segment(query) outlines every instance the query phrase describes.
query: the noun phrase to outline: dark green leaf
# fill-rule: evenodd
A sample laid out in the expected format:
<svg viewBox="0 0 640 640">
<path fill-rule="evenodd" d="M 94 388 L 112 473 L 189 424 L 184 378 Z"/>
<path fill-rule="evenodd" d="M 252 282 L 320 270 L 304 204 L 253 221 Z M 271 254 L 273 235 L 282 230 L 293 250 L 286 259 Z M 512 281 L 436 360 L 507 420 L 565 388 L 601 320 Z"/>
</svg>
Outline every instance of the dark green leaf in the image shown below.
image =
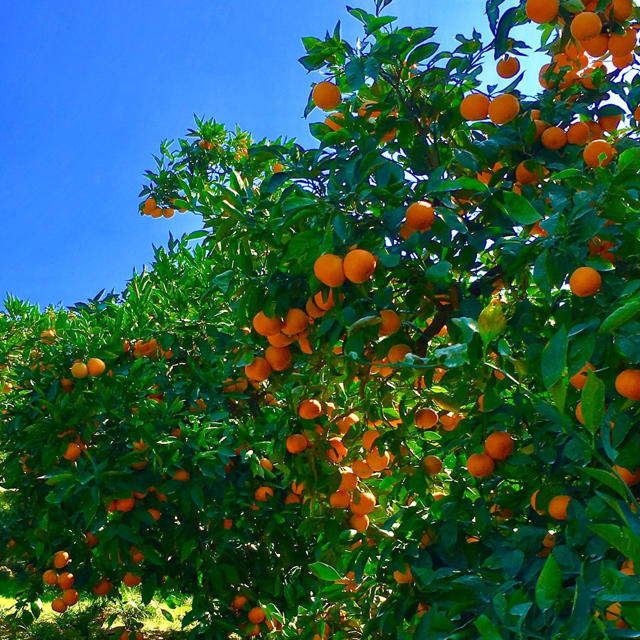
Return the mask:
<svg viewBox="0 0 640 640">
<path fill-rule="evenodd" d="M 555 604 L 561 589 L 562 576 L 560 568 L 552 553 L 548 557 L 537 581 L 535 589 L 535 602 L 544 612 Z"/>
<path fill-rule="evenodd" d="M 541 361 L 542 376 L 544 385 L 548 389 L 552 387 L 562 376 L 566 366 L 568 346 L 568 336 L 566 327 L 562 326 L 554 335 L 543 349 Z"/>
</svg>

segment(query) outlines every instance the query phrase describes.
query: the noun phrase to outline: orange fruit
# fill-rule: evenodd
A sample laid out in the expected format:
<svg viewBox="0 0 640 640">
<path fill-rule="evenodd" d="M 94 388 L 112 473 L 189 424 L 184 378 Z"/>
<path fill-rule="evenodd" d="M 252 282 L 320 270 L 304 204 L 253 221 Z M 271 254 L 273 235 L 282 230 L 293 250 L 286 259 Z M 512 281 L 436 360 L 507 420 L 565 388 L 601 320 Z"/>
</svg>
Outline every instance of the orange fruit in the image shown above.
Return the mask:
<svg viewBox="0 0 640 640">
<path fill-rule="evenodd" d="M 58 577 L 57 582 L 61 589 L 64 590 L 70 589 L 73 586 L 75 579 L 73 574 L 69 572 L 62 572 Z"/>
<path fill-rule="evenodd" d="M 612 5 L 615 21 L 622 22 L 626 20 L 631 17 L 633 10 L 633 0 L 613 0 Z"/>
<path fill-rule="evenodd" d="M 234 609 L 242 609 L 248 601 L 247 597 L 241 594 L 236 594 L 233 598 L 230 606 Z"/>
<path fill-rule="evenodd" d="M 436 475 L 441 472 L 443 465 L 441 459 L 433 455 L 429 455 L 422 459 L 422 463 L 423 467 L 427 474 L 431 476 Z"/>
<path fill-rule="evenodd" d="M 585 122 L 577 122 L 570 125 L 567 131 L 567 143 L 581 146 L 586 144 L 589 139 L 589 135 L 590 133 L 589 128 Z"/>
<path fill-rule="evenodd" d="M 76 604 L 79 600 L 79 596 L 78 592 L 74 589 L 65 589 L 63 592 L 62 599 L 65 605 L 72 606 Z"/>
<path fill-rule="evenodd" d="M 586 382 L 589 369 L 594 372 L 595 366 L 588 362 L 582 366 L 580 370 L 571 376 L 569 381 L 572 386 L 578 390 L 582 390 Z"/>
<path fill-rule="evenodd" d="M 389 350 L 387 356 L 389 363 L 395 363 L 400 362 L 404 360 L 406 355 L 412 352 L 411 347 L 405 344 L 398 344 L 392 346 Z"/>
<path fill-rule="evenodd" d="M 583 158 L 588 167 L 593 167 L 600 166 L 605 167 L 610 163 L 616 153 L 616 152 L 612 145 L 606 141 L 601 139 L 596 139 L 589 143 L 583 151 Z"/>
<path fill-rule="evenodd" d="M 329 111 L 338 107 L 341 102 L 341 93 L 339 88 L 334 84 L 325 80 L 315 85 L 312 91 L 312 100 L 317 107 L 325 111 Z"/>
<path fill-rule="evenodd" d="M 98 358 L 89 358 L 87 365 L 87 370 L 89 375 L 94 376 L 99 376 L 105 371 L 106 367 L 104 361 Z"/>
<path fill-rule="evenodd" d="M 567 142 L 567 134 L 559 127 L 553 126 L 544 130 L 541 136 L 541 143 L 546 149 L 558 150 L 565 146 Z"/>
<path fill-rule="evenodd" d="M 626 369 L 617 375 L 615 382 L 616 391 L 622 396 L 634 400 L 640 400 L 640 370 L 636 369 Z"/>
<path fill-rule="evenodd" d="M 630 53 L 621 57 L 612 57 L 611 61 L 614 67 L 618 69 L 623 69 L 629 66 L 633 63 L 634 57 L 633 59 L 633 54 Z"/>
<path fill-rule="evenodd" d="M 54 570 L 50 569 L 43 572 L 43 582 L 48 585 L 53 586 L 57 585 L 57 580 L 58 578 L 57 574 Z"/>
<path fill-rule="evenodd" d="M 403 571 L 396 570 L 392 573 L 395 580 L 398 584 L 402 584 L 413 583 L 414 579 L 409 565 L 405 565 L 405 570 Z"/>
<path fill-rule="evenodd" d="M 174 473 L 173 478 L 174 480 L 182 482 L 188 482 L 190 479 L 190 473 L 187 471 L 183 469 L 179 469 Z"/>
<path fill-rule="evenodd" d="M 131 640 L 131 638 L 134 638 L 134 640 L 144 640 L 144 636 L 143 636 L 142 632 L 135 632 L 132 637 L 131 634 L 134 632 L 127 631 L 123 631 L 119 638 L 119 640 Z"/>
<path fill-rule="evenodd" d="M 414 419 L 416 426 L 421 429 L 431 429 L 437 424 L 438 420 L 438 415 L 433 409 L 419 409 L 415 414 Z"/>
<path fill-rule="evenodd" d="M 134 587 L 138 585 L 143 581 L 141 577 L 130 572 L 126 572 L 123 578 L 123 583 L 128 587 Z"/>
<path fill-rule="evenodd" d="M 307 300 L 305 307 L 305 311 L 310 318 L 315 319 L 320 318 L 324 316 L 326 312 L 317 307 L 311 295 Z M 293 342 L 293 338 L 291 338 L 289 343 L 279 344 L 275 344 L 268 338 L 269 342 L 275 346 L 285 346 L 291 342 Z M 285 336 L 281 336 L 285 339 L 289 339 Z M 272 337 L 278 338 L 278 336 L 274 336 Z"/>
<path fill-rule="evenodd" d="M 260 624 L 265 620 L 266 616 L 262 608 L 258 606 L 251 608 L 247 616 L 249 621 L 255 624 Z"/>
<path fill-rule="evenodd" d="M 330 447 L 326 454 L 327 458 L 331 461 L 335 463 L 340 463 L 348 453 L 347 449 L 340 438 L 335 437 L 328 440 Z"/>
<path fill-rule="evenodd" d="M 123 512 L 130 512 L 134 508 L 135 504 L 135 498 L 125 498 L 116 500 L 116 510 Z"/>
<path fill-rule="evenodd" d="M 628 28 L 623 35 L 614 33 L 609 38 L 608 47 L 610 52 L 614 58 L 621 58 L 631 54 L 636 45 L 636 28 Z"/>
<path fill-rule="evenodd" d="M 467 95 L 460 104 L 460 112 L 463 118 L 468 121 L 476 121 L 485 119 L 488 115 L 490 100 L 485 94 L 479 93 Z"/>
<path fill-rule="evenodd" d="M 518 73 L 520 69 L 520 65 L 519 61 L 515 56 L 506 55 L 497 63 L 497 72 L 499 76 L 506 79 L 510 78 L 514 76 Z"/>
<path fill-rule="evenodd" d="M 351 500 L 349 493 L 341 490 L 337 490 L 337 491 L 330 495 L 329 501 L 331 506 L 335 508 L 348 508 L 350 504 Z"/>
<path fill-rule="evenodd" d="M 494 124 L 499 125 L 507 124 L 516 118 L 520 110 L 520 104 L 518 98 L 511 94 L 502 94 L 492 100 L 489 106 L 489 117 Z"/>
<path fill-rule="evenodd" d="M 143 205 L 142 210 L 144 214 L 149 214 L 154 210 L 157 208 L 157 202 L 153 197 L 149 197 L 144 201 Z"/>
<path fill-rule="evenodd" d="M 560 520 L 567 520 L 567 511 L 568 505 L 571 499 L 569 495 L 558 495 L 551 499 L 548 506 L 549 515 L 555 519 Z"/>
<path fill-rule="evenodd" d="M 490 434 L 486 439 L 484 445 L 485 451 L 492 459 L 501 461 L 507 459 L 512 453 L 514 449 L 514 442 L 511 436 L 505 432 L 496 431 Z"/>
<path fill-rule="evenodd" d="M 361 249 L 354 249 L 347 254 L 344 260 L 344 273 L 347 279 L 354 283 L 363 283 L 371 278 L 375 270 L 377 262 L 375 256 L 368 251 Z"/>
<path fill-rule="evenodd" d="M 305 436 L 301 434 L 293 434 L 288 436 L 286 440 L 286 448 L 289 453 L 294 454 L 304 451 L 307 447 L 307 440 Z"/>
<path fill-rule="evenodd" d="M 348 492 L 353 490 L 357 487 L 358 479 L 357 475 L 350 471 L 340 471 L 341 477 L 341 481 L 337 491 Z"/>
<path fill-rule="evenodd" d="M 526 160 L 519 163 L 516 168 L 515 175 L 517 182 L 523 185 L 533 184 L 537 184 L 540 180 L 542 176 L 542 170 L 530 161 Z"/>
<path fill-rule="evenodd" d="M 51 608 L 56 612 L 61 613 L 65 612 L 67 608 L 67 606 L 61 598 L 57 598 L 53 600 L 51 604 Z"/>
<path fill-rule="evenodd" d="M 435 220 L 435 212 L 431 203 L 426 201 L 419 201 L 411 204 L 406 211 L 406 221 L 410 227 L 419 231 L 424 231 L 430 229 Z"/>
<path fill-rule="evenodd" d="M 73 364 L 71 368 L 71 375 L 75 378 L 82 379 L 87 377 L 88 373 L 88 369 L 86 365 L 82 362 L 78 361 Z"/>
<path fill-rule="evenodd" d="M 291 365 L 291 353 L 289 348 L 287 346 L 280 348 L 273 346 L 269 346 L 265 352 L 265 358 L 266 360 L 274 371 L 282 371 L 288 369 Z"/>
<path fill-rule="evenodd" d="M 112 588 L 113 588 L 113 584 L 109 581 L 102 577 L 96 584 L 93 588 L 94 594 L 101 596 L 107 595 Z"/>
<path fill-rule="evenodd" d="M 622 564 L 620 571 L 625 575 L 631 575 L 631 576 L 635 575 L 634 561 L 630 559 L 625 559 Z"/>
<path fill-rule="evenodd" d="M 574 16 L 570 28 L 572 36 L 579 41 L 586 41 L 599 35 L 602 30 L 602 23 L 597 13 L 588 11 L 582 11 Z"/>
<path fill-rule="evenodd" d="M 369 478 L 373 475 L 373 471 L 369 465 L 366 460 L 357 460 L 352 463 L 351 467 L 356 476 L 361 479 L 365 479 Z"/>
<path fill-rule="evenodd" d="M 70 559 L 70 554 L 66 551 L 59 551 L 54 554 L 53 562 L 55 569 L 61 569 L 65 567 L 68 563 Z"/>
<path fill-rule="evenodd" d="M 274 494 L 273 488 L 266 486 L 261 486 L 256 489 L 254 493 L 254 497 L 256 501 L 261 502 L 265 502 L 272 498 Z"/>
<path fill-rule="evenodd" d="M 341 112 L 336 112 L 327 117 L 324 122 L 326 126 L 335 131 L 342 129 L 342 124 L 339 122 L 344 120 L 344 114 L 340 113 Z"/>
<path fill-rule="evenodd" d="M 400 329 L 401 323 L 401 319 L 395 311 L 391 310 L 383 310 L 379 312 L 382 321 L 379 326 L 378 334 L 380 337 L 392 335 L 393 334 Z"/>
<path fill-rule="evenodd" d="M 473 454 L 467 458 L 467 469 L 472 476 L 478 478 L 482 478 L 488 476 L 494 471 L 495 465 L 494 460 L 488 455 L 484 453 L 480 454 Z"/>
<path fill-rule="evenodd" d="M 373 429 L 366 432 L 365 433 L 362 438 L 362 444 L 363 448 L 367 450 L 371 450 L 375 441 L 381 434 L 376 430 Z"/>
<path fill-rule="evenodd" d="M 257 333 L 263 336 L 271 336 L 279 333 L 282 327 L 282 321 L 277 317 L 268 317 L 263 311 L 259 311 L 254 317 L 252 322 L 253 326 Z"/>
<path fill-rule="evenodd" d="M 332 287 L 339 287 L 345 282 L 345 274 L 343 268 L 343 259 L 336 255 L 328 253 L 324 254 L 317 258 L 314 264 L 314 273 L 318 280 L 327 286 Z"/>
<path fill-rule="evenodd" d="M 609 36 L 605 33 L 601 33 L 590 39 L 581 43 L 587 53 L 593 57 L 602 57 L 609 51 Z"/>
<path fill-rule="evenodd" d="M 307 315 L 303 310 L 296 308 L 292 308 L 288 310 L 282 329 L 282 333 L 289 336 L 295 336 L 307 329 L 309 323 L 309 319 Z"/>
<path fill-rule="evenodd" d="M 613 470 L 618 473 L 625 484 L 631 487 L 640 482 L 640 466 L 634 471 L 630 471 L 629 469 L 622 467 L 618 465 L 614 465 Z"/>
<path fill-rule="evenodd" d="M 365 455 L 365 461 L 373 472 L 378 472 L 387 468 L 391 460 L 389 452 L 379 453 L 377 446 Z"/>
<path fill-rule="evenodd" d="M 298 406 L 298 415 L 302 418 L 308 420 L 312 420 L 318 418 L 323 412 L 322 405 L 318 400 L 314 399 L 306 399 L 301 402 Z"/>
<path fill-rule="evenodd" d="M 375 509 L 376 503 L 376 498 L 371 492 L 356 492 L 353 499 L 350 504 L 351 511 L 356 515 L 367 515 Z"/>
<path fill-rule="evenodd" d="M 554 21 L 558 14 L 559 8 L 559 0 L 527 0 L 525 8 L 527 17 L 534 22 L 539 24 L 548 23 Z"/>
<path fill-rule="evenodd" d="M 369 516 L 365 515 L 357 515 L 353 514 L 349 521 L 351 528 L 352 528 L 361 533 L 365 532 L 368 528 L 370 524 Z"/>
<path fill-rule="evenodd" d="M 268 378 L 272 370 L 272 369 L 267 360 L 261 357 L 256 357 L 251 364 L 245 366 L 244 370 L 247 378 L 254 381 L 259 382 L 263 381 Z"/>
<path fill-rule="evenodd" d="M 602 284 L 602 279 L 599 273 L 594 269 L 590 267 L 578 267 L 571 275 L 569 281 L 570 288 L 573 294 L 579 297 L 587 297 L 595 294 L 600 288 Z"/>
</svg>

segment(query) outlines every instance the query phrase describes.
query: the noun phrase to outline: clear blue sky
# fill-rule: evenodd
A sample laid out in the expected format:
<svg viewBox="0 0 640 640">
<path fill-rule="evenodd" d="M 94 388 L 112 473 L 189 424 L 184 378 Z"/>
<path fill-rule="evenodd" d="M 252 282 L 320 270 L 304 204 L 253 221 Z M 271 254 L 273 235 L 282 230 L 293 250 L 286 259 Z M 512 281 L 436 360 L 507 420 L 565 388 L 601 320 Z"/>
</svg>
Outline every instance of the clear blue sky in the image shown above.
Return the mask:
<svg viewBox="0 0 640 640">
<path fill-rule="evenodd" d="M 257 138 L 284 135 L 309 143 L 308 126 L 302 115 L 312 79 L 296 60 L 304 53 L 300 38 L 309 35 L 321 36 L 342 18 L 345 37 L 354 40 L 361 26 L 345 12 L 346 0 L 172 0 L 71 0 L 59 1 L 5 2 L 0 40 L 0 137 L 3 155 L 0 165 L 0 191 L 4 203 L 0 239 L 0 302 L 7 292 L 40 305 L 68 305 L 95 295 L 100 289 L 121 290 L 133 271 L 152 259 L 152 244 L 165 244 L 170 230 L 175 236 L 197 227 L 198 219 L 187 214 L 165 221 L 137 215 L 138 192 L 161 139 L 180 136 L 193 124 L 193 113 L 215 118 L 231 127 L 238 124 Z M 458 31 L 469 33 L 474 26 L 485 26 L 484 0 L 397 0 L 387 11 L 411 26 L 440 26 L 438 40 L 447 46 Z M 371 10 L 371 0 L 353 0 L 349 4 Z"/>
</svg>

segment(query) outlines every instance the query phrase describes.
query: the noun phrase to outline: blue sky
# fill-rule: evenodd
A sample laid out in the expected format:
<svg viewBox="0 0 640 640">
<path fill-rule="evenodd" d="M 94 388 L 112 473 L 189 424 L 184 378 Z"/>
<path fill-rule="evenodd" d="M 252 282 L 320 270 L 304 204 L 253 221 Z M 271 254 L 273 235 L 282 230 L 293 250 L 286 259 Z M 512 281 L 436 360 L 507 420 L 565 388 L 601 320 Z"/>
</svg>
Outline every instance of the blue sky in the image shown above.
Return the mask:
<svg viewBox="0 0 640 640">
<path fill-rule="evenodd" d="M 187 214 L 161 221 L 137 215 L 138 197 L 145 169 L 152 167 L 152 157 L 162 139 L 180 136 L 192 125 L 194 112 L 252 132 L 254 139 L 284 135 L 311 143 L 303 113 L 312 77 L 296 61 L 304 53 L 300 38 L 309 35 L 321 36 L 342 18 L 344 36 L 353 41 L 360 32 L 360 24 L 345 13 L 346 0 L 190 0 L 182 2 L 161 0 L 66 0 L 62 2 L 35 0 L 5 4 L 0 44 L 4 54 L 0 59 L 0 139 L 3 144 L 0 184 L 4 208 L 0 238 L 0 301 L 9 293 L 42 306 L 74 303 L 95 295 L 100 289 L 121 290 L 133 271 L 152 259 L 152 244 L 165 244 L 170 231 L 176 236 L 198 227 L 198 219 Z M 439 26 L 438 40 L 447 46 L 456 33 L 485 25 L 484 0 L 396 0 L 387 11 L 409 26 Z M 371 10 L 371 0 L 350 3 Z"/>
</svg>

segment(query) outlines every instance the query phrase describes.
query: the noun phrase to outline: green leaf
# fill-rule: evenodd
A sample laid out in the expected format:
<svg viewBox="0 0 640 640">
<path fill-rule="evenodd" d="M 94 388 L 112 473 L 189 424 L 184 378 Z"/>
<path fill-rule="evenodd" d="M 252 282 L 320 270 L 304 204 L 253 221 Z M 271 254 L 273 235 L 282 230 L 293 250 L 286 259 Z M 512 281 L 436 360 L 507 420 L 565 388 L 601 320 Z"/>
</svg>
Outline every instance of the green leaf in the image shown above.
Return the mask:
<svg viewBox="0 0 640 640">
<path fill-rule="evenodd" d="M 611 472 L 601 469 L 596 469 L 589 467 L 579 468 L 577 470 L 579 474 L 594 479 L 615 491 L 622 498 L 626 500 L 628 497 L 624 485 L 620 479 Z"/>
<path fill-rule="evenodd" d="M 589 371 L 586 382 L 581 393 L 581 405 L 585 426 L 591 433 L 596 433 L 603 421 L 606 409 L 605 404 L 605 384 L 591 371 Z"/>
<path fill-rule="evenodd" d="M 544 612 L 555 604 L 561 589 L 562 574 L 559 565 L 551 553 L 548 557 L 537 581 L 535 589 L 535 602 Z"/>
<path fill-rule="evenodd" d="M 478 617 L 474 623 L 480 635 L 481 640 L 503 640 L 503 638 L 495 624 L 484 614 L 483 614 Z"/>
<path fill-rule="evenodd" d="M 572 609 L 567 636 L 571 638 L 582 638 L 588 628 L 591 621 L 590 613 L 591 601 L 591 595 L 586 587 L 582 576 L 579 576 L 576 581 L 573 604 Z"/>
<path fill-rule="evenodd" d="M 624 169 L 628 167 L 630 169 L 640 169 L 640 149 L 636 147 L 632 147 L 634 148 L 627 149 L 621 153 L 618 159 L 618 172 L 620 172 Z"/>
<path fill-rule="evenodd" d="M 614 331 L 623 325 L 632 320 L 640 313 L 640 297 L 635 298 L 635 299 L 628 301 L 605 318 L 598 331 L 600 333 L 609 333 Z"/>
<path fill-rule="evenodd" d="M 496 59 L 508 51 L 509 32 L 516 22 L 518 12 L 518 8 L 513 7 L 504 13 L 498 24 L 496 31 L 496 36 L 494 46 L 494 50 Z"/>
<path fill-rule="evenodd" d="M 532 224 L 542 219 L 542 217 L 529 201 L 524 197 L 511 191 L 503 191 L 501 195 L 504 201 L 503 209 L 508 216 L 516 222 L 520 224 Z"/>
<path fill-rule="evenodd" d="M 636 535 L 627 527 L 621 527 L 616 524 L 588 524 L 589 529 L 619 551 L 628 558 L 632 559 L 636 565 L 640 564 L 640 537 Z"/>
<path fill-rule="evenodd" d="M 313 574 L 318 578 L 324 581 L 333 582 L 342 579 L 342 576 L 331 566 L 321 562 L 316 562 L 309 565 L 309 568 Z"/>
<path fill-rule="evenodd" d="M 550 340 L 544 348 L 542 353 L 541 364 L 543 382 L 546 388 L 550 389 L 562 376 L 566 366 L 568 347 L 568 335 L 566 327 L 562 326 Z"/>
<path fill-rule="evenodd" d="M 438 50 L 439 46 L 437 43 L 426 43 L 417 47 L 412 51 L 407 59 L 407 65 L 409 66 L 423 61 L 430 57 Z"/>
</svg>

